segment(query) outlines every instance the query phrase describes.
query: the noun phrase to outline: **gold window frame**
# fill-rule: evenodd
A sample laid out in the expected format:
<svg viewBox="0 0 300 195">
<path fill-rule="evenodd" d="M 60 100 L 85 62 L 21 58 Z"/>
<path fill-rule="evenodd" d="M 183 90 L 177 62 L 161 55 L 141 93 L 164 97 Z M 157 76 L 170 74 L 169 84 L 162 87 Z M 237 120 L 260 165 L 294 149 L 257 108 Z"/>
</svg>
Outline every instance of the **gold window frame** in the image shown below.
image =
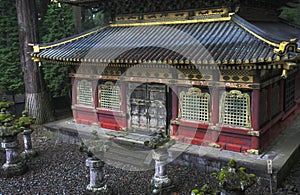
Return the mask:
<svg viewBox="0 0 300 195">
<path fill-rule="evenodd" d="M 251 117 L 250 104 L 250 98 L 249 94 L 245 93 L 240 92 L 242 91 L 236 90 L 232 90 L 228 92 L 224 92 L 222 95 L 221 108 L 221 123 L 225 125 L 233 126 L 250 128 L 251 126 L 251 122 L 250 115 Z"/>
<path fill-rule="evenodd" d="M 103 84 L 98 85 L 98 107 L 102 109 L 113 111 L 121 111 L 122 101 L 121 94 L 121 90 L 119 86 L 115 86 L 114 82 L 108 81 Z"/>
<path fill-rule="evenodd" d="M 91 107 L 94 105 L 93 91 L 92 88 L 92 82 L 87 80 L 79 80 L 77 84 L 77 104 L 79 105 Z"/>
<path fill-rule="evenodd" d="M 200 122 L 205 123 L 209 123 L 211 119 L 211 100 L 210 94 L 205 92 L 204 94 L 201 90 L 201 89 L 194 87 L 190 88 L 189 88 L 187 92 L 184 91 L 180 92 L 179 109 L 179 113 L 178 115 L 179 119 L 183 120 Z"/>
</svg>

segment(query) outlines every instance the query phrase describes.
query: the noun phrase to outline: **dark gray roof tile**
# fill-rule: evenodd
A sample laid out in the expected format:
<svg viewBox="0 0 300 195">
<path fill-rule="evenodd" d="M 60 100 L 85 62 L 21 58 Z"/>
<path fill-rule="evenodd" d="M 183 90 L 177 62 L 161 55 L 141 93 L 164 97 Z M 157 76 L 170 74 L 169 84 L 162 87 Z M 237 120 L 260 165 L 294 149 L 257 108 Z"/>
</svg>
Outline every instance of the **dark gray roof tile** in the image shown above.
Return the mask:
<svg viewBox="0 0 300 195">
<path fill-rule="evenodd" d="M 41 52 L 32 55 L 39 58 L 62 61 L 94 61 L 107 62 L 111 61 L 118 62 L 145 62 L 160 63 L 164 62 L 181 63 L 188 63 L 192 61 L 196 63 L 203 64 L 215 63 L 222 64 L 234 64 L 262 62 L 267 62 L 278 59 L 278 55 L 274 52 L 274 48 L 278 47 L 284 36 L 287 40 L 290 35 L 282 35 L 282 30 L 280 36 L 276 37 L 279 33 L 265 33 L 271 27 L 262 30 L 254 25 L 249 23 L 237 16 L 233 16 L 231 20 L 226 21 L 204 22 L 179 24 L 147 25 L 142 24 L 135 26 L 110 26 L 90 31 L 89 32 L 53 43 L 41 45 Z"/>
</svg>

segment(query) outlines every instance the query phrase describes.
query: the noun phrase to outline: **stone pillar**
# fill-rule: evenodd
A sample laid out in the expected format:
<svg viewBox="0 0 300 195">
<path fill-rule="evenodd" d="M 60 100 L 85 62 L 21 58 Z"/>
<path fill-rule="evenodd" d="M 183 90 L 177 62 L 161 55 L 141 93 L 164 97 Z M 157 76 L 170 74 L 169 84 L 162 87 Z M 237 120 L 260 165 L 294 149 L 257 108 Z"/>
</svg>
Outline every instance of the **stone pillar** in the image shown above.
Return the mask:
<svg viewBox="0 0 300 195">
<path fill-rule="evenodd" d="M 2 167 L 2 168 L 4 171 L 4 175 L 7 177 L 18 175 L 20 175 L 26 172 L 27 171 L 27 167 L 26 165 L 20 158 L 17 150 L 19 145 L 17 138 L 17 136 L 13 136 L 11 137 L 3 138 L 1 145 L 5 150 L 6 154 L 6 162 Z"/>
<path fill-rule="evenodd" d="M 162 148 L 164 149 L 156 149 L 152 150 L 152 157 L 155 161 L 155 173 L 153 177 L 151 182 L 154 188 L 153 187 L 152 193 L 155 194 L 159 193 L 164 190 L 167 189 L 172 188 L 171 184 L 171 180 L 168 178 L 167 174 L 166 165 L 168 162 L 168 153 L 167 148 Z"/>
<path fill-rule="evenodd" d="M 109 194 L 109 191 L 106 184 L 104 180 L 104 172 L 103 174 L 104 161 L 103 163 L 100 159 L 94 158 L 88 158 L 86 161 L 86 167 L 87 165 L 90 169 L 90 182 L 87 187 L 87 189 L 90 193 L 91 192 L 98 194 Z"/>
<path fill-rule="evenodd" d="M 22 133 L 24 142 L 24 150 L 21 155 L 25 158 L 35 157 L 37 154 L 37 152 L 33 149 L 32 148 L 31 133 L 32 135 L 33 130 L 29 129 L 25 129 Z"/>
</svg>

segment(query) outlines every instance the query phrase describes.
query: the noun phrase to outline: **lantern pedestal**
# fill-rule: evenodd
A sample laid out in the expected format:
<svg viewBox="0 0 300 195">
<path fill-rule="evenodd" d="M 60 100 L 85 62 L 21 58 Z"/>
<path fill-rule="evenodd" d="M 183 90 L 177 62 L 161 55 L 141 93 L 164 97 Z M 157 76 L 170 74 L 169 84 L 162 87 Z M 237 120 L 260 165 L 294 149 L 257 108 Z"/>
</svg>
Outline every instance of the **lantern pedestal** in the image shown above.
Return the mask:
<svg viewBox="0 0 300 195">
<path fill-rule="evenodd" d="M 168 162 L 168 152 L 167 148 L 162 148 L 164 149 L 158 149 L 152 150 L 152 157 L 155 161 L 155 173 L 153 177 L 152 178 L 151 183 L 153 186 L 152 194 L 156 194 L 167 191 L 173 188 L 175 186 L 173 186 L 170 178 L 168 178 L 167 174 L 166 165 Z"/>
<path fill-rule="evenodd" d="M 24 174 L 27 170 L 28 169 L 25 163 L 21 160 L 17 150 L 19 145 L 17 138 L 17 135 L 14 136 L 2 137 L 3 139 L 1 146 L 5 149 L 6 155 L 6 162 L 2 167 L 2 168 L 4 171 L 4 175 L 7 177 L 15 176 Z"/>
<path fill-rule="evenodd" d="M 33 149 L 32 148 L 31 133 L 32 135 L 33 130 L 29 129 L 25 129 L 22 133 L 24 142 L 24 150 L 21 154 L 22 157 L 26 159 L 29 158 L 31 158 L 37 156 L 37 152 Z"/>
<path fill-rule="evenodd" d="M 94 158 L 88 158 L 86 161 L 86 167 L 87 165 L 90 169 L 90 182 L 87 187 L 87 190 L 90 192 L 97 194 L 109 194 L 109 191 L 106 184 L 104 180 L 104 170 L 103 172 L 104 163 L 100 159 Z"/>
</svg>

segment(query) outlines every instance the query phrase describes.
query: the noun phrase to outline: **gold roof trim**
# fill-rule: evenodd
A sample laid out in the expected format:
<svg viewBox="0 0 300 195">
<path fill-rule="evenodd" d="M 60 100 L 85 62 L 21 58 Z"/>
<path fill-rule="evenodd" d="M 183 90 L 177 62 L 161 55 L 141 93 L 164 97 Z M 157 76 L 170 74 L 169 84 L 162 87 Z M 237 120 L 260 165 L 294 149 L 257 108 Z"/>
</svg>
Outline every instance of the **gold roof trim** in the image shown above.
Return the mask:
<svg viewBox="0 0 300 195">
<path fill-rule="evenodd" d="M 229 15 L 228 17 L 210 18 L 205 18 L 189 20 L 180 20 L 158 21 L 148 22 L 130 23 L 119 23 L 111 24 L 108 26 L 113 27 L 121 27 L 138 26 L 144 26 L 157 25 L 174 24 L 187 24 L 192 23 L 209 22 L 227 21 L 230 21 L 231 19 L 231 17 Z"/>
</svg>

